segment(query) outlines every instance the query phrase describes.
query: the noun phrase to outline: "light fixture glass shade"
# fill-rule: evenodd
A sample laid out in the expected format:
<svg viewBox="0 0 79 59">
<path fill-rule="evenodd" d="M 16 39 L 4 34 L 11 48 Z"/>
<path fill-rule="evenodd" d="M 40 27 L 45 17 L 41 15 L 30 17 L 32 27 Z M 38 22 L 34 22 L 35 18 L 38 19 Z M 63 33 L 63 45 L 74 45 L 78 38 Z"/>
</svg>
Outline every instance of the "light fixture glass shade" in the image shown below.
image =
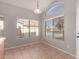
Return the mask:
<svg viewBox="0 0 79 59">
<path fill-rule="evenodd" d="M 39 9 L 35 9 L 34 12 L 36 14 L 41 14 L 43 12 Z"/>
</svg>

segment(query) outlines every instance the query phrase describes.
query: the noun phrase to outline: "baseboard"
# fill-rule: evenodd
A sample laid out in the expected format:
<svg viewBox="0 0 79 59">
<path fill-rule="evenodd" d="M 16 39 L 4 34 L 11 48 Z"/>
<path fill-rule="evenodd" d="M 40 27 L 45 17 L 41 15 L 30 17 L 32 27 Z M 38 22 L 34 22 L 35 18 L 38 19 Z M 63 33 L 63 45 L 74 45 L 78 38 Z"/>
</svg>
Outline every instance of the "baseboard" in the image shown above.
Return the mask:
<svg viewBox="0 0 79 59">
<path fill-rule="evenodd" d="M 48 45 L 61 51 L 74 57 L 77 58 L 76 56 L 68 52 L 63 50 L 63 49 L 58 48 L 49 43 L 50 42 L 44 41 L 40 41 L 43 43 Z"/>
<path fill-rule="evenodd" d="M 7 50 L 18 48 L 25 46 L 36 44 L 41 43 L 41 41 L 35 41 L 37 42 L 32 42 L 25 44 L 13 47 L 7 48 L 4 49 Z"/>
</svg>

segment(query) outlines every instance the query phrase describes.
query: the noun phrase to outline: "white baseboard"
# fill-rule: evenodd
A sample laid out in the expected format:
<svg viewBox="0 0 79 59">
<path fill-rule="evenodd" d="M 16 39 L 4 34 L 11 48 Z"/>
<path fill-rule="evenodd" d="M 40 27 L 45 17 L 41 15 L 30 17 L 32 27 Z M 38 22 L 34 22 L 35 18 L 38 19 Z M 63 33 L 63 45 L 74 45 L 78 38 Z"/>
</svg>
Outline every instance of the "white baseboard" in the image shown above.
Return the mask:
<svg viewBox="0 0 79 59">
<path fill-rule="evenodd" d="M 13 47 L 7 48 L 4 49 L 7 50 L 18 48 L 25 46 L 36 44 L 41 43 L 41 41 L 35 41 L 37 42 L 32 42 L 25 44 Z"/>
<path fill-rule="evenodd" d="M 58 48 L 54 46 L 48 42 L 44 41 L 40 41 L 43 43 L 48 45 L 61 51 L 74 57 L 77 58 L 76 56 L 68 52 L 63 50 L 63 49 Z"/>
</svg>

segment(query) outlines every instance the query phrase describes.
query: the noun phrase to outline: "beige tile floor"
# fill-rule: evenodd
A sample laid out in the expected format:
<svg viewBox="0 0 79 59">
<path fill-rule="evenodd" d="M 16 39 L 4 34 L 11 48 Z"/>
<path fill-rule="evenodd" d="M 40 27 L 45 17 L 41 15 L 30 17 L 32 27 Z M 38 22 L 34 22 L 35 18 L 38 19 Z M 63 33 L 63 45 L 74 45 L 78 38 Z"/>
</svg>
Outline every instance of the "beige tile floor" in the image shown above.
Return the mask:
<svg viewBox="0 0 79 59">
<path fill-rule="evenodd" d="M 24 47 L 12 49 L 11 50 L 7 50 L 5 54 L 5 59 L 77 59 L 73 57 L 58 50 L 47 45 L 40 43 L 39 44 L 35 44 Z"/>
</svg>

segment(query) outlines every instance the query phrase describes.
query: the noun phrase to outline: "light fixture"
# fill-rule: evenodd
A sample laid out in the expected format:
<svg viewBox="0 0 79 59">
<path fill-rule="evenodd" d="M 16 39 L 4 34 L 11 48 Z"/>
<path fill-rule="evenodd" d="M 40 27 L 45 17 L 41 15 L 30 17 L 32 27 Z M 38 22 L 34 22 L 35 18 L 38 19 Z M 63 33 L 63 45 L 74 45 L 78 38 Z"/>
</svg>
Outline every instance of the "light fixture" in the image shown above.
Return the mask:
<svg viewBox="0 0 79 59">
<path fill-rule="evenodd" d="M 37 7 L 34 11 L 35 14 L 41 14 L 42 12 L 39 7 L 39 1 L 37 0 Z"/>
</svg>

